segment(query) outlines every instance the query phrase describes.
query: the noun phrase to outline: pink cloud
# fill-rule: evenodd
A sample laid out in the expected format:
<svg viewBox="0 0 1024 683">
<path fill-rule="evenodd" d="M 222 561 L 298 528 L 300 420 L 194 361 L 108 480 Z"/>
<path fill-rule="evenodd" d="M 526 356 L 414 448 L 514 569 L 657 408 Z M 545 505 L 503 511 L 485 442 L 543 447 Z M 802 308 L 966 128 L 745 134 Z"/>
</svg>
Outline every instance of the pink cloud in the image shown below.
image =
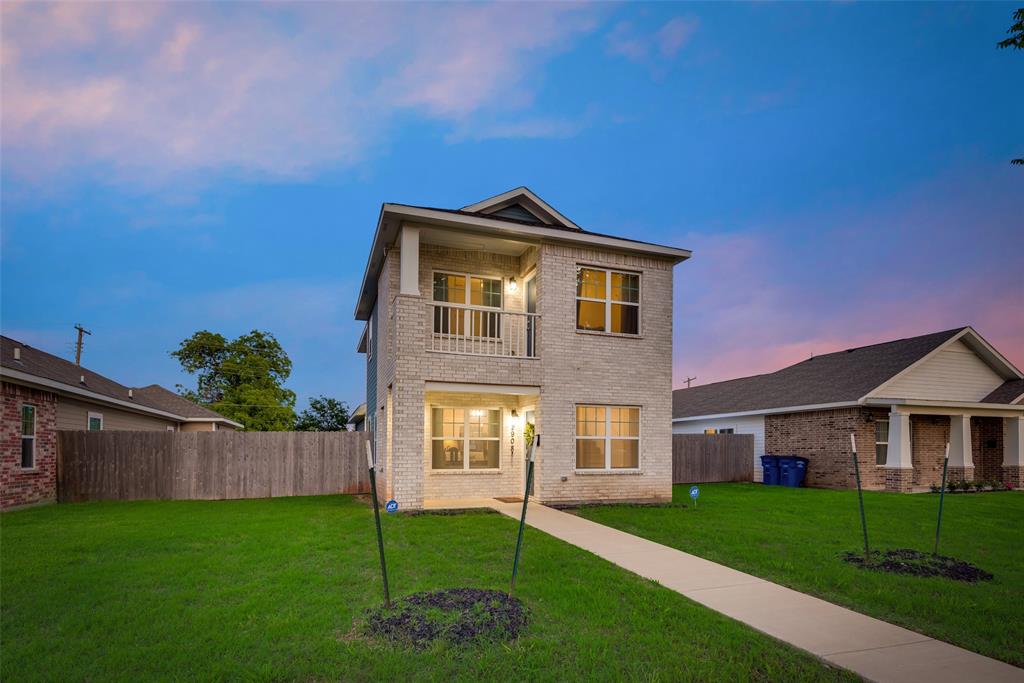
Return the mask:
<svg viewBox="0 0 1024 683">
<path fill-rule="evenodd" d="M 934 179 L 896 197 L 852 209 L 834 205 L 825 212 L 793 216 L 728 233 L 698 232 L 679 237 L 678 242 L 694 249 L 694 258 L 677 269 L 674 378 L 676 387 L 695 374 L 700 384 L 773 371 L 814 355 L 971 324 L 1017 366 L 1024 368 L 1024 287 L 1019 276 L 1024 270 L 1024 237 L 1015 221 L 1017 214 L 1007 198 L 1015 195 L 997 189 L 1020 181 L 1003 169 L 970 169 L 958 176 Z"/>
<path fill-rule="evenodd" d="M 476 115 L 501 110 L 514 134 L 517 114 L 530 104 L 538 68 L 576 37 L 594 29 L 602 8 L 568 4 L 433 5 L 296 3 L 220 5 L 184 3 L 5 3 L 2 8 L 4 165 L 21 175 L 50 178 L 54 172 L 88 163 L 110 167 L 116 180 L 162 182 L 180 173 L 213 169 L 282 176 L 301 176 L 323 166 L 353 164 L 383 139 L 392 117 L 411 108 L 420 115 L 464 125 Z M 522 94 L 518 103 L 505 96 L 509 91 Z"/>
</svg>

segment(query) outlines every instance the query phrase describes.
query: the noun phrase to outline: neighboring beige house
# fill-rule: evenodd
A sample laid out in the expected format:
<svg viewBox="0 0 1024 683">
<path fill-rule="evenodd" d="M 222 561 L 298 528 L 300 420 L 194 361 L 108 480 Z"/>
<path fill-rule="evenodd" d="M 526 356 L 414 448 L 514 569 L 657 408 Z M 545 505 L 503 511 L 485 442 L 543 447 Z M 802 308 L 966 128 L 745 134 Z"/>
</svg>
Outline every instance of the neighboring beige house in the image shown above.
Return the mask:
<svg viewBox="0 0 1024 683">
<path fill-rule="evenodd" d="M 753 433 L 756 461 L 761 454 L 806 456 L 809 460 L 806 479 L 810 486 L 849 487 L 855 484 L 849 433 L 856 434 L 859 468 L 865 488 L 899 491 L 921 490 L 940 482 L 946 442 L 950 443 L 949 479 L 997 480 L 1020 488 L 1024 480 L 1024 375 L 970 326 L 955 329 L 821 355 L 771 373 L 678 390 L 673 394 L 673 424 L 675 433 Z M 760 462 L 755 462 L 756 481 L 761 479 Z"/>
<path fill-rule="evenodd" d="M 525 430 L 531 428 L 541 435 L 533 493 L 541 501 L 551 503 L 671 499 L 671 414 L 673 266 L 691 256 L 688 250 L 585 231 L 525 187 L 456 210 L 383 204 L 354 316 L 367 322 L 358 350 L 367 354 L 367 431 L 372 431 L 382 491 L 406 510 L 458 499 L 523 495 L 525 480 Z"/>
<path fill-rule="evenodd" d="M 0 337 L 0 383 L 2 387 L 2 414 L 0 444 L 0 509 L 54 500 L 56 496 L 56 430 L 142 430 L 205 431 L 242 429 L 242 425 L 179 396 L 161 386 L 127 387 L 97 373 L 8 337 Z"/>
</svg>

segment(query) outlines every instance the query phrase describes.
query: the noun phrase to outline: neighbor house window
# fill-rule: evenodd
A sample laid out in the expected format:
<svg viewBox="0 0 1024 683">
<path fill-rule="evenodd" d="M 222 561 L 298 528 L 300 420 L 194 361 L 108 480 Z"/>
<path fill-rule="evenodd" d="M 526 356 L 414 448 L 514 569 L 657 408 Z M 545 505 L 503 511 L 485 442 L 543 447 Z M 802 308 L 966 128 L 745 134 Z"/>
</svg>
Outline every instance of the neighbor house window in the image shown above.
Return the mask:
<svg viewBox="0 0 1024 683">
<path fill-rule="evenodd" d="M 431 431 L 432 451 L 432 469 L 441 470 L 496 469 L 500 463 L 501 409 L 457 408 L 434 407 L 432 411 Z"/>
<path fill-rule="evenodd" d="M 875 439 L 876 465 L 885 465 L 887 461 L 888 442 L 889 434 L 889 420 L 880 420 L 875 422 Z"/>
<path fill-rule="evenodd" d="M 499 312 L 502 307 L 502 280 L 498 278 L 488 278 L 466 274 L 459 274 L 435 272 L 433 276 L 433 301 L 438 304 L 434 308 L 434 333 L 493 338 L 499 337 L 501 321 Z M 494 309 L 494 312 L 480 309 Z"/>
<path fill-rule="evenodd" d="M 719 434 L 734 434 L 734 428 L 721 428 L 717 430 L 718 435 Z"/>
<path fill-rule="evenodd" d="M 35 406 L 28 404 L 23 404 L 21 411 L 21 460 L 20 464 L 22 469 L 33 469 L 35 465 L 36 410 Z"/>
<path fill-rule="evenodd" d="M 638 334 L 640 315 L 640 274 L 579 267 L 577 271 L 576 326 L 578 330 L 609 332 L 623 334 Z"/>
<path fill-rule="evenodd" d="M 639 467 L 639 441 L 640 407 L 623 407 L 580 405 L 576 407 L 576 469 L 635 469 Z"/>
<path fill-rule="evenodd" d="M 103 417 L 102 413 L 88 412 L 87 427 L 88 431 L 99 431 L 103 429 Z"/>
</svg>

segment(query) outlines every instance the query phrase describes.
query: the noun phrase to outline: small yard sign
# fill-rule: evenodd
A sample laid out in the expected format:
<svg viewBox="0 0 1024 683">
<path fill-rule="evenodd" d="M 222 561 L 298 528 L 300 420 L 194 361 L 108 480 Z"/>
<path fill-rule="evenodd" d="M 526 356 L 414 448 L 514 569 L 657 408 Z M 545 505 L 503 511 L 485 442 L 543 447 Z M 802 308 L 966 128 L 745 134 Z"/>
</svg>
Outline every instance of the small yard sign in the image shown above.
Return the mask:
<svg viewBox="0 0 1024 683">
<path fill-rule="evenodd" d="M 699 495 L 700 491 L 698 486 L 695 485 L 690 487 L 689 494 L 694 503 L 696 508 L 697 503 L 697 499 Z"/>
<path fill-rule="evenodd" d="M 398 508 L 398 504 L 396 500 L 392 499 L 386 503 L 385 509 L 388 513 L 392 513 L 396 512 Z"/>
</svg>

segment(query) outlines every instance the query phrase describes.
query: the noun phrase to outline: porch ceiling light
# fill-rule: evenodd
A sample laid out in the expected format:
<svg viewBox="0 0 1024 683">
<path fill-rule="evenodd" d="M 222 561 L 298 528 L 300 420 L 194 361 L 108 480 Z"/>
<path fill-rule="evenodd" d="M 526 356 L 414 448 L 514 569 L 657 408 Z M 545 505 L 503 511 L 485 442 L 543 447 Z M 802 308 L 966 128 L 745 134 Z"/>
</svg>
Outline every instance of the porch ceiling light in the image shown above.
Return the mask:
<svg viewBox="0 0 1024 683">
<path fill-rule="evenodd" d="M 516 279 L 513 275 L 508 284 L 508 290 L 512 293 L 518 292 L 518 284 Z"/>
</svg>

